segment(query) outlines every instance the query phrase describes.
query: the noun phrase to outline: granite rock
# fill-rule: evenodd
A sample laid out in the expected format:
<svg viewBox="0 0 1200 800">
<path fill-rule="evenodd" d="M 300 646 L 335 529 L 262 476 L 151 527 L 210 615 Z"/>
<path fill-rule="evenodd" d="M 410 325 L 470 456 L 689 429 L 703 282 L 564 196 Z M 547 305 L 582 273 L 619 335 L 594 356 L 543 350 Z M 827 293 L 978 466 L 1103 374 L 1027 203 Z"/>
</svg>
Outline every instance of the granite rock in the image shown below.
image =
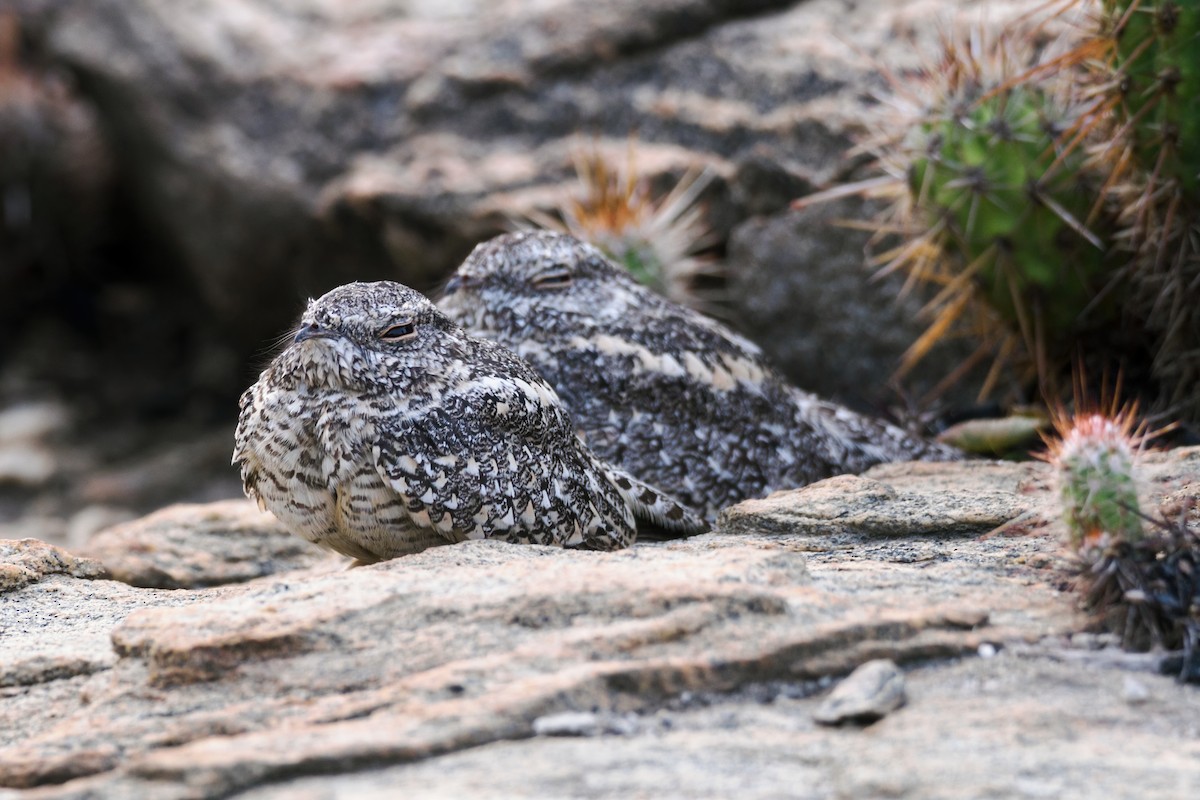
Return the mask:
<svg viewBox="0 0 1200 800">
<path fill-rule="evenodd" d="M 846 493 L 846 517 L 863 514 L 863 503 L 878 498 L 872 522 L 844 525 L 830 512 L 826 526 L 776 504 L 756 525 L 746 507 L 727 514 L 740 522 L 688 540 L 645 544 L 614 554 L 471 541 L 351 571 L 320 565 L 209 588 L 162 590 L 54 573 L 0 597 L 0 782 L 13 798 L 382 796 L 399 791 L 425 798 L 474 791 L 485 797 L 680 793 L 719 797 L 736 784 L 743 795 L 949 797 L 967 794 L 1088 796 L 1110 785 L 1135 786 L 1162 797 L 1200 778 L 1194 727 L 1200 705 L 1196 690 L 1144 671 L 1139 703 L 1122 700 L 1124 665 L 1070 637 L 1086 624 L 1065 581 L 1059 529 L 1049 513 L 1049 477 L 1041 464 L 968 463 L 882 466 L 864 479 L 882 487 Z M 862 732 L 822 728 L 812 718 L 830 681 L 878 658 L 905 666 L 908 705 Z M 1147 497 L 1179 501 L 1196 496 L 1200 449 L 1149 456 Z M 998 529 L 963 525 L 960 511 L 974 494 Z M 187 559 L 183 533 L 162 557 Z M 934 498 L 945 489 L 949 508 L 938 510 Z"/>
<path fill-rule="evenodd" d="M 231 500 L 204 504 L 182 504 L 171 506 L 142 518 L 109 527 L 93 536 L 83 549 L 90 557 L 103 564 L 113 579 L 135 586 L 166 589 L 195 588 L 247 581 L 262 576 L 324 564 L 337 565 L 343 560 L 291 534 L 270 513 L 259 510 L 250 500 Z"/>
<path fill-rule="evenodd" d="M 99 578 L 104 572 L 102 565 L 91 559 L 77 557 L 59 547 L 31 538 L 19 540 L 0 540 L 0 593 L 11 591 L 42 580 L 51 575 L 65 574 L 80 578 Z"/>
<path fill-rule="evenodd" d="M 851 284 L 830 306 L 840 311 L 815 331 L 810 315 L 794 313 L 764 334 L 786 372 L 815 390 L 865 395 L 845 361 L 831 362 L 850 374 L 834 386 L 808 356 L 854 323 L 857 343 L 881 339 L 857 355 L 891 359 L 912 328 L 909 305 L 886 308 L 893 283 L 874 287 L 861 267 L 861 239 L 802 226 L 800 239 L 778 234 L 795 225 L 785 206 L 795 195 L 855 172 L 862 159 L 845 155 L 861 134 L 881 81 L 878 63 L 898 72 L 918 64 L 942 22 L 982 14 L 997 26 L 1032 4 L 1006 0 L 924 0 L 899 4 L 880 0 L 668 0 L 571 0 L 427 3 L 389 0 L 275 2 L 271 0 L 18 0 L 24 34 L 46 60 L 78 77 L 79 90 L 95 109 L 118 157 L 123 192 L 144 232 L 163 252 L 159 267 L 184 276 L 158 285 L 174 298 L 194 285 L 204 334 L 233 348 L 205 385 L 237 381 L 236 369 L 293 320 L 298 301 L 350 280 L 388 278 L 429 289 L 479 242 L 531 210 L 548 208 L 574 187 L 572 156 L 589 143 L 625 164 L 630 136 L 638 136 L 637 168 L 657 186 L 680 177 L 689 167 L 706 166 L 715 178 L 703 201 L 718 243 L 753 215 L 785 214 L 780 221 L 747 223 L 731 244 L 734 270 L 780 268 L 798 277 L 785 296 L 819 284 L 832 266 L 845 265 L 840 278 L 814 299 Z M 734 315 L 762 339 L 765 330 L 747 314 L 763 293 L 747 288 L 735 291 Z M 873 389 L 866 399 L 880 401 L 879 381 L 895 364 L 861 366 Z"/>
</svg>

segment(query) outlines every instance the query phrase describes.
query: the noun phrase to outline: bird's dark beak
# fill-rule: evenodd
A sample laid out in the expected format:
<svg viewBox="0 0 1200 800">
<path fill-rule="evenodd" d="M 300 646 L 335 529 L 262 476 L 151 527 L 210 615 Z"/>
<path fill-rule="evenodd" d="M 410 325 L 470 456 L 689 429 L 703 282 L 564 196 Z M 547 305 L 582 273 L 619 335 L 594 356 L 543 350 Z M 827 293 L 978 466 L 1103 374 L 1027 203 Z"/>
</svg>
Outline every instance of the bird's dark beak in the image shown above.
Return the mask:
<svg viewBox="0 0 1200 800">
<path fill-rule="evenodd" d="M 294 338 L 294 343 L 298 343 L 315 338 L 329 338 L 332 334 L 328 331 L 315 324 L 309 323 L 301 326 L 298 330 Z"/>
</svg>

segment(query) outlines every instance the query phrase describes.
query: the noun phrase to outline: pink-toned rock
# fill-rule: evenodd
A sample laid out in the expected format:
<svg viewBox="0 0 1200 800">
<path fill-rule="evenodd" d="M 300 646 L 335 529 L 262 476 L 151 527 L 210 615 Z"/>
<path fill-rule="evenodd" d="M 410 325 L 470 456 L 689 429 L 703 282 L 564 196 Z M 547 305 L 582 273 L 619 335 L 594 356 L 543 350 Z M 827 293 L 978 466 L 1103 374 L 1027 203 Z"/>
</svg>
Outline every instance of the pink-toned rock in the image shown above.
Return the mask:
<svg viewBox="0 0 1200 800">
<path fill-rule="evenodd" d="M 270 513 L 261 511 L 250 500 L 232 500 L 206 504 L 182 504 L 169 507 L 143 518 L 111 527 L 95 535 L 84 549 L 89 556 L 104 564 L 113 579 L 137 586 L 156 588 L 194 588 L 241 582 L 266 575 L 325 564 L 336 565 L 344 561 L 291 534 Z"/>
<path fill-rule="evenodd" d="M 1020 491 L 1031 481 L 1047 479 L 1045 465 L 973 461 L 951 467 L 938 463 L 884 464 L 860 476 L 841 475 L 798 489 L 778 492 L 766 498 L 746 501 L 722 511 L 717 525 L 727 532 L 848 533 L 882 537 L 924 535 L 955 536 L 988 532 L 1045 504 L 1048 494 L 1034 499 Z"/>
<path fill-rule="evenodd" d="M 0 540 L 0 593 L 18 589 L 41 580 L 50 575 L 64 574 L 80 578 L 95 578 L 104 575 L 103 565 L 91 559 L 77 557 L 60 548 L 35 539 Z"/>
<path fill-rule="evenodd" d="M 730 511 L 740 528 L 607 554 L 471 541 L 355 570 L 302 569 L 212 588 L 166 591 L 57 575 L 0 596 L 0 786 L 31 787 L 30 798 L 247 796 L 261 798 L 387 795 L 404 787 L 417 795 L 587 795 L 594 780 L 615 794 L 724 794 L 735 775 L 741 796 L 765 799 L 801 785 L 800 796 L 954 797 L 943 780 L 996 796 L 1070 788 L 1084 797 L 1111 785 L 1144 785 L 1166 794 L 1200 778 L 1189 731 L 1200 709 L 1195 691 L 1143 671 L 1144 700 L 1122 701 L 1122 670 L 1151 668 L 1152 659 L 1119 659 L 1070 638 L 1086 623 L 1064 583 L 1058 526 L 1046 512 L 1052 492 L 1040 465 L 961 463 L 880 467 L 861 481 L 827 481 L 819 525 L 802 492 L 775 496 L 756 525 L 752 503 Z M 827 681 L 879 658 L 905 665 L 908 705 L 860 734 L 820 728 L 812 719 Z M 1200 448 L 1151 456 L 1147 497 L 1194 498 Z M 963 529 L 961 511 L 974 505 L 1017 520 L 980 535 Z M 189 512 L 201 540 L 215 536 L 198 508 Z M 181 527 L 172 552 L 185 559 L 188 539 Z M 838 515 L 832 487 L 843 486 L 844 514 Z M 558 733 L 589 735 L 590 750 Z M 870 509 L 869 525 L 843 524 Z M 217 518 L 238 516 L 222 503 Z M 522 763 L 519 780 L 504 766 Z"/>
</svg>

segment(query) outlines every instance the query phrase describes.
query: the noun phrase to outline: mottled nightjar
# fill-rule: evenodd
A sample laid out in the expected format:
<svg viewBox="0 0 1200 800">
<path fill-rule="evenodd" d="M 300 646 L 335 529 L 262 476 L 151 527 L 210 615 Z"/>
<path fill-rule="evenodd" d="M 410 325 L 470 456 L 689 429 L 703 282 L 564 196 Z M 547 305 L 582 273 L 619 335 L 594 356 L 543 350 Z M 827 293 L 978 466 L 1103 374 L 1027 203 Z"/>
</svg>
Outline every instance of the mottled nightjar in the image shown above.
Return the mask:
<svg viewBox="0 0 1200 800">
<path fill-rule="evenodd" d="M 240 463 L 244 489 L 300 537 L 367 563 L 467 539 L 494 538 L 507 541 L 609 550 L 634 542 L 638 518 L 681 533 L 702 530 L 706 525 L 667 496 L 597 458 L 581 441 L 555 391 L 528 364 L 501 345 L 470 337 L 420 294 L 395 282 L 344 285 L 309 303 L 293 340 L 243 395 L 233 462 Z"/>
<path fill-rule="evenodd" d="M 859 414 L 791 386 L 766 363 L 757 346 L 709 318 L 656 295 L 606 259 L 598 249 L 563 234 L 541 231 L 506 234 L 478 246 L 448 283 L 438 305 L 470 332 L 506 345 L 531 362 L 557 390 L 593 452 L 666 491 L 711 520 L 723 506 L 781 488 L 796 487 L 837 474 L 859 472 L 880 462 L 915 459 L 946 460 L 962 457 L 959 452 L 912 435 L 895 426 Z"/>
</svg>

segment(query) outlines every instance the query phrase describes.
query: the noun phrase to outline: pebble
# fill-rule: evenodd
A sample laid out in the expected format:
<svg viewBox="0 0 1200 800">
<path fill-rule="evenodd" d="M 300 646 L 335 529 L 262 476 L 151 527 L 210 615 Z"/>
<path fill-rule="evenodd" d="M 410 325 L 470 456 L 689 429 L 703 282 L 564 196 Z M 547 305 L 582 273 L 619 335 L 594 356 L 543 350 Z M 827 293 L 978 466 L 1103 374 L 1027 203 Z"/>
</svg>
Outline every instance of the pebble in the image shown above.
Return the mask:
<svg viewBox="0 0 1200 800">
<path fill-rule="evenodd" d="M 877 721 L 906 702 L 905 682 L 903 674 L 892 660 L 880 659 L 863 663 L 833 689 L 829 696 L 815 713 L 813 718 L 820 724 L 837 725 L 847 722 L 867 724 Z"/>
<path fill-rule="evenodd" d="M 536 718 L 533 723 L 533 729 L 536 736 L 595 736 L 601 732 L 601 725 L 597 714 L 590 712 L 562 712 Z"/>
<path fill-rule="evenodd" d="M 1151 696 L 1150 692 L 1147 686 L 1133 676 L 1127 675 L 1123 679 L 1122 693 L 1122 697 L 1125 702 L 1131 705 L 1138 705 L 1147 702 Z"/>
</svg>

